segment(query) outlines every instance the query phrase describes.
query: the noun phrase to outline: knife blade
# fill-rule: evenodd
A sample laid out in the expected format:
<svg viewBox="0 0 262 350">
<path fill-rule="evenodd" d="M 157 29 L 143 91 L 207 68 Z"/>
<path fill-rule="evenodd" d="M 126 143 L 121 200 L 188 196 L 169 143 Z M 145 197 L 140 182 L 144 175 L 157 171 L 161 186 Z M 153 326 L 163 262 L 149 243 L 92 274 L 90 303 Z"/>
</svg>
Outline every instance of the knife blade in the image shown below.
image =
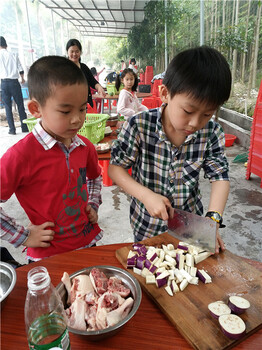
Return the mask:
<svg viewBox="0 0 262 350">
<path fill-rule="evenodd" d="M 213 253 L 215 253 L 216 235 L 216 223 L 212 220 L 210 218 L 202 217 L 198 215 L 178 209 L 172 209 L 172 213 L 170 213 L 170 217 L 168 220 L 168 233 L 179 240 L 184 241 L 197 246 Z"/>
</svg>

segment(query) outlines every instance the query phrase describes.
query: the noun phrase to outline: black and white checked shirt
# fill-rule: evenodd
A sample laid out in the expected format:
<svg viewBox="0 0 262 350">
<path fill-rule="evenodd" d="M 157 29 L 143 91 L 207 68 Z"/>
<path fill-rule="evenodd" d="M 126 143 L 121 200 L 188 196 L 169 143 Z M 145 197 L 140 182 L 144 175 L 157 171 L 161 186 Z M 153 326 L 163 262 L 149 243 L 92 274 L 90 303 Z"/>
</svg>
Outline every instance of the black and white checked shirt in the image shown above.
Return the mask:
<svg viewBox="0 0 262 350">
<path fill-rule="evenodd" d="M 140 113 L 130 118 L 124 124 L 117 140 L 114 141 L 111 151 L 111 158 L 110 163 L 127 169 L 132 167 L 132 176 L 136 181 L 155 192 L 167 197 L 170 201 L 173 207 L 202 215 L 203 209 L 199 187 L 199 180 L 201 168 L 204 172 L 204 177 L 211 181 L 228 180 L 228 163 L 224 153 L 225 137 L 221 126 L 212 120 L 207 123 L 204 128 L 187 137 L 184 143 L 179 147 L 174 146 L 167 138 L 162 127 L 161 116 L 163 107 Z M 135 240 L 139 241 L 163 233 L 167 231 L 167 221 L 150 216 L 143 204 L 132 196 L 130 210 L 130 221 L 134 232 Z"/>
</svg>

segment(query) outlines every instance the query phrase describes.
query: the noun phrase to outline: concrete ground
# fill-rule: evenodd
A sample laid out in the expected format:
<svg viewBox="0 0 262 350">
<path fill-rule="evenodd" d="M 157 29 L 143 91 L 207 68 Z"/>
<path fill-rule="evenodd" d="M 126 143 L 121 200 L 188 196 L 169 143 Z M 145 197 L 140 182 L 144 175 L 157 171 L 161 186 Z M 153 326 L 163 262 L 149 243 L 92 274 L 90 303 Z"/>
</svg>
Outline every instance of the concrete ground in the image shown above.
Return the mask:
<svg viewBox="0 0 262 350">
<path fill-rule="evenodd" d="M 245 178 L 246 169 L 244 164 L 231 162 L 237 155 L 248 151 L 237 145 L 226 148 L 226 152 L 230 165 L 231 187 L 229 198 L 224 214 L 224 222 L 227 228 L 221 229 L 221 234 L 226 244 L 227 249 L 237 255 L 262 262 L 262 246 L 261 241 L 262 223 L 262 190 L 260 187 L 261 179 L 253 174 L 248 182 Z M 129 221 L 129 205 L 128 196 L 117 186 L 103 187 L 102 193 L 103 199 L 103 203 L 99 210 L 99 222 L 100 226 L 104 231 L 104 236 L 98 245 L 107 244 L 129 242 L 133 241 L 133 236 Z M 15 218 L 17 222 L 26 226 L 28 223 L 28 218 L 19 204 L 14 194 L 6 203 L 1 205 L 7 213 Z M 8 127 L 4 126 L 0 126 L 0 155 L 26 135 L 21 133 L 21 128 L 17 126 L 17 135 L 8 135 Z M 22 252 L 23 248 L 14 248 L 8 243 L 2 240 L 1 245 L 7 247 L 16 260 L 21 263 L 25 263 L 25 253 Z M 207 186 L 208 181 L 202 177 L 200 183 L 203 199 L 204 209 L 207 210 L 210 190 L 210 186 Z"/>
</svg>

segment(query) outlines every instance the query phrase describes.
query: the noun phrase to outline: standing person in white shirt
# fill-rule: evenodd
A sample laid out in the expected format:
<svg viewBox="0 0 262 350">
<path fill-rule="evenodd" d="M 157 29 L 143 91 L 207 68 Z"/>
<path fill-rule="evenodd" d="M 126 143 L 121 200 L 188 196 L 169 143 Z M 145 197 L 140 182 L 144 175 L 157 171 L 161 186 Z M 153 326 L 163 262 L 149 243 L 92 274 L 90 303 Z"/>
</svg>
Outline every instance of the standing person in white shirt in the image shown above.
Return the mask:
<svg viewBox="0 0 262 350">
<path fill-rule="evenodd" d="M 28 132 L 27 125 L 22 122 L 27 116 L 25 111 L 22 93 L 20 84 L 18 80 L 20 73 L 21 79 L 21 83 L 25 83 L 24 76 L 24 71 L 17 54 L 12 53 L 7 50 L 7 44 L 5 38 L 2 36 L 0 36 L 0 70 L 1 84 L 2 100 L 4 104 L 5 108 L 7 121 L 9 126 L 9 134 L 14 135 L 16 134 L 16 130 L 13 117 L 12 108 L 12 96 L 17 106 L 19 115 L 21 123 L 22 132 Z"/>
<path fill-rule="evenodd" d="M 135 58 L 132 58 L 130 61 L 129 67 L 128 68 L 132 69 L 134 72 L 135 73 L 137 74 L 138 70 L 136 65 L 136 61 Z"/>
<path fill-rule="evenodd" d="M 121 74 L 117 76 L 115 86 L 118 92 L 121 84 L 121 83 L 125 86 L 120 92 L 118 101 L 117 106 L 117 113 L 118 113 L 125 117 L 125 120 L 139 112 L 146 111 L 149 109 L 140 103 L 136 95 L 136 91 L 138 84 L 138 80 L 137 76 L 132 69 L 126 67 Z"/>
</svg>

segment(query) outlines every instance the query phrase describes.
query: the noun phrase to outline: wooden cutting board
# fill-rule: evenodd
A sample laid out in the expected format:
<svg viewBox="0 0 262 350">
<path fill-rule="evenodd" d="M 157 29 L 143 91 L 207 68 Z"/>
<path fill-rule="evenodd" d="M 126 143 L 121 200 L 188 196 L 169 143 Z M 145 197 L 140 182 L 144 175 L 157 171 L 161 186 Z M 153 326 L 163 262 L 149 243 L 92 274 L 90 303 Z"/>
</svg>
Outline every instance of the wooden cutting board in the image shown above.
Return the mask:
<svg viewBox="0 0 262 350">
<path fill-rule="evenodd" d="M 212 278 L 212 284 L 205 284 L 199 281 L 199 285 L 189 285 L 183 292 L 179 292 L 172 297 L 168 295 L 164 288 L 158 288 L 154 285 L 146 285 L 144 278 L 134 273 L 132 269 L 127 270 L 138 279 L 143 289 L 154 301 L 186 340 L 196 349 L 203 350 L 212 349 L 216 350 L 232 348 L 262 327 L 262 291 L 261 272 L 247 263 L 241 258 L 227 251 L 219 254 L 217 257 L 213 256 L 196 265 L 198 269 L 204 268 Z M 208 310 L 208 304 L 215 301 L 222 300 L 227 302 L 229 295 L 237 295 L 245 297 L 250 302 L 251 306 L 247 311 L 240 316 L 246 324 L 246 335 L 239 340 L 235 341 L 228 338 L 222 333 L 218 321 L 212 318 Z M 143 244 L 157 246 L 164 244 L 173 243 L 176 248 L 179 241 L 166 233 L 143 241 Z M 132 246 L 130 244 L 116 251 L 116 256 L 122 265 L 126 268 L 127 255 Z"/>
</svg>

